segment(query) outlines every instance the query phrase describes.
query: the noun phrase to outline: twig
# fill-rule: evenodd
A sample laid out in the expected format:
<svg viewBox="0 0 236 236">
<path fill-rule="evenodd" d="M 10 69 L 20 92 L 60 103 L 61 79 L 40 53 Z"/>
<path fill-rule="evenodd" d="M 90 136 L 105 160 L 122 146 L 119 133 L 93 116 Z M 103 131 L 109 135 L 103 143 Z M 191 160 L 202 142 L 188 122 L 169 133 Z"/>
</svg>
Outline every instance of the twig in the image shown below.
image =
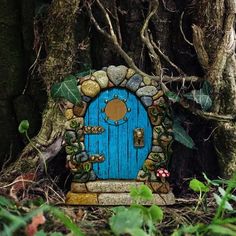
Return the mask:
<svg viewBox="0 0 236 236">
<path fill-rule="evenodd" d="M 42 44 L 40 44 L 39 50 L 38 50 L 36 58 L 34 62 L 30 67 L 28 71 L 28 72 L 32 71 L 31 72 L 30 74 L 32 75 L 33 73 L 39 58 L 41 52 L 42 46 Z M 28 74 L 26 83 L 24 88 L 22 92 L 22 95 L 24 95 L 28 87 L 30 79 L 30 75 Z"/>
<path fill-rule="evenodd" d="M 114 16 L 112 13 L 109 9 L 106 9 L 106 10 L 112 17 L 115 21 L 116 23 L 116 28 L 118 36 L 117 39 L 118 37 L 118 41 L 121 46 L 122 46 L 122 38 L 121 33 L 119 20 L 117 8 L 117 4 L 114 8 Z M 114 1 L 115 3 L 116 5 L 116 1 Z"/>
<path fill-rule="evenodd" d="M 117 4 L 115 7 L 115 16 L 117 29 L 118 37 L 119 44 L 122 46 L 122 39 L 120 27 L 119 16 L 118 18 Z"/>
<path fill-rule="evenodd" d="M 207 141 L 208 141 L 216 130 L 216 129 L 220 127 L 218 126 L 213 129 L 208 137 L 203 139 L 205 143 Z"/>
<path fill-rule="evenodd" d="M 160 48 L 160 47 L 157 46 L 155 42 L 154 42 L 152 38 L 151 37 L 151 42 L 154 47 L 158 52 L 171 66 L 176 69 L 177 73 L 178 71 L 180 75 L 184 75 L 185 77 L 185 73 L 181 70 L 183 69 L 181 69 L 174 63 L 170 60 L 168 56 L 163 53 Z"/>
<path fill-rule="evenodd" d="M 37 182 L 30 180 L 26 180 L 22 178 L 23 179 L 14 181 L 11 183 L 7 185 L 6 185 L 0 187 L 1 189 L 10 187 L 15 184 L 21 182 L 36 183 L 37 183 Z"/>
<path fill-rule="evenodd" d="M 65 203 L 65 199 L 56 192 L 51 186 L 47 186 L 57 197 L 58 195 L 58 198 L 63 202 L 61 203 Z"/>
<path fill-rule="evenodd" d="M 225 122 L 234 121 L 236 120 L 236 116 L 230 115 L 223 115 L 211 112 L 206 112 L 196 109 L 195 113 L 203 118 L 210 120 L 212 120 L 221 122 Z"/>
<path fill-rule="evenodd" d="M 100 8 L 105 16 L 105 20 L 106 19 L 108 26 L 109 24 L 109 29 L 111 36 L 113 39 L 113 40 L 118 42 L 117 39 L 117 37 L 115 33 L 112 25 L 111 20 L 108 13 L 107 12 L 104 7 L 101 3 L 100 0 L 96 0 L 96 1 L 98 4 Z"/>
<path fill-rule="evenodd" d="M 220 122 L 227 122 L 234 121 L 236 120 L 236 116 L 228 115 L 223 115 L 211 112 L 205 112 L 197 108 L 192 104 L 187 100 L 189 99 L 181 98 L 179 103 L 183 108 L 187 109 L 192 112 L 192 113 L 201 117 L 207 120 L 212 120 Z"/>
<path fill-rule="evenodd" d="M 198 199 L 191 199 L 177 198 L 176 201 L 178 203 L 188 203 L 192 204 L 194 201 L 194 203 L 198 201 Z"/>
<path fill-rule="evenodd" d="M 182 97 L 179 102 L 179 103 L 183 108 L 187 109 L 194 114 L 199 116 L 203 118 L 208 120 L 212 120 L 220 122 L 226 122 L 235 121 L 236 119 L 236 115 L 223 115 L 211 112 L 205 112 L 196 108 L 193 104 L 191 104 L 189 100 L 185 98 Z M 165 94 L 166 93 L 170 90 L 165 86 L 165 85 L 163 82 L 161 85 L 161 87 Z"/>
<path fill-rule="evenodd" d="M 192 43 L 187 39 L 183 30 L 183 25 L 182 24 L 183 22 L 184 10 L 181 14 L 180 21 L 180 25 L 179 23 L 181 33 L 184 39 L 189 45 L 193 46 L 193 43 Z"/>
<path fill-rule="evenodd" d="M 101 27 L 95 18 L 92 12 L 91 6 L 87 1 L 86 3 L 87 7 L 89 16 L 96 29 L 107 39 L 112 43 L 117 51 L 120 55 L 125 61 L 129 67 L 135 70 L 140 75 L 149 77 L 149 78 L 157 81 L 161 81 L 161 77 L 159 76 L 155 76 L 147 74 L 138 68 L 131 57 L 125 52 L 119 44 L 117 40 L 117 37 L 114 38 L 102 28 Z M 196 76 L 180 76 L 176 77 L 168 76 L 164 75 L 162 79 L 163 82 L 176 82 L 181 81 L 184 79 L 187 81 L 196 82 L 201 80 L 201 78 Z M 107 13 L 107 17 L 109 18 L 109 16 Z M 103 11 L 106 9 L 102 8 L 104 9 Z"/>
<path fill-rule="evenodd" d="M 153 47 L 151 43 L 149 33 L 148 35 L 147 29 L 149 22 L 151 18 L 156 12 L 158 8 L 159 4 L 159 1 L 155 1 L 156 4 L 154 6 L 152 10 L 152 2 L 154 1 L 150 1 L 149 8 L 149 13 L 145 20 L 142 28 L 140 33 L 141 37 L 141 39 L 148 49 L 148 51 L 150 59 L 153 63 L 155 68 L 154 68 L 157 75 L 160 75 L 161 71 L 161 64 L 159 56 L 158 56 Z"/>
</svg>

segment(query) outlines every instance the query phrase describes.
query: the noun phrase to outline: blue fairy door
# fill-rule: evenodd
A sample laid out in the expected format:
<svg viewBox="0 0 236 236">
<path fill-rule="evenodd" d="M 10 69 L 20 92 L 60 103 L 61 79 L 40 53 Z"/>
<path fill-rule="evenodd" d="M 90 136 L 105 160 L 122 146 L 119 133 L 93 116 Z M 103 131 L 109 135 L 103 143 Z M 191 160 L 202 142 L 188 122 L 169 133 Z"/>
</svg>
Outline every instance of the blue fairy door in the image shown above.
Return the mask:
<svg viewBox="0 0 236 236">
<path fill-rule="evenodd" d="M 85 135 L 85 146 L 86 150 L 89 155 L 99 154 L 104 156 L 104 161 L 102 162 L 93 164 L 93 169 L 99 179 L 136 179 L 139 171 L 142 167 L 146 158 L 151 149 L 152 137 L 152 128 L 148 117 L 147 112 L 142 104 L 135 95 L 124 89 L 117 88 L 113 88 L 101 92 L 100 95 L 91 102 L 86 112 L 85 119 L 85 126 L 100 126 L 104 128 L 104 132 L 97 134 L 93 134 Z"/>
</svg>

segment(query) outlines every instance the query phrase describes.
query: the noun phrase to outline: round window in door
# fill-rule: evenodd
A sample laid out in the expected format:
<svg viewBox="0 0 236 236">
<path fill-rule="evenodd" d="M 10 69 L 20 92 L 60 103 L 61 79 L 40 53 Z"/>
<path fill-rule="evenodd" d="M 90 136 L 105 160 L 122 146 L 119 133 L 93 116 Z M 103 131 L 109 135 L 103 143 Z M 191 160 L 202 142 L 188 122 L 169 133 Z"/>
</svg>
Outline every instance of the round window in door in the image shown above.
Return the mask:
<svg viewBox="0 0 236 236">
<path fill-rule="evenodd" d="M 100 126 L 104 128 L 104 132 L 99 134 L 85 135 L 85 146 L 87 151 L 90 155 L 97 154 L 101 154 L 105 158 L 103 162 L 94 164 L 93 168 L 96 174 L 99 179 L 136 179 L 138 173 L 147 157 L 147 156 L 151 149 L 152 141 L 152 128 L 146 111 L 142 104 L 136 96 L 124 89 L 114 88 L 103 91 L 95 100 L 93 100 L 90 104 L 86 112 L 85 119 L 85 126 Z"/>
</svg>

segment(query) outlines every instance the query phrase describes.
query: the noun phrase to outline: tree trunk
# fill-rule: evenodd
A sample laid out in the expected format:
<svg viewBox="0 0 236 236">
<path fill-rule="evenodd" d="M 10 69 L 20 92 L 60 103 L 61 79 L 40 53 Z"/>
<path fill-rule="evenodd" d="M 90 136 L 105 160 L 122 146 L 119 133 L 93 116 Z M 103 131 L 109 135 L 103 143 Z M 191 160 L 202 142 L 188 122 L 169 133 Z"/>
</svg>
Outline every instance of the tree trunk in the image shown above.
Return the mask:
<svg viewBox="0 0 236 236">
<path fill-rule="evenodd" d="M 79 0 L 68 1 L 60 0 L 54 0 L 51 4 L 48 12 L 48 16 L 44 26 L 44 44 L 47 56 L 42 64 L 41 64 L 39 69 L 47 89 L 48 99 L 47 107 L 43 113 L 42 122 L 42 126 L 37 136 L 32 139 L 33 146 L 30 144 L 26 146 L 18 160 L 6 171 L 4 171 L 3 181 L 9 182 L 13 181 L 18 176 L 27 173 L 33 173 L 34 175 L 33 179 L 36 179 L 45 167 L 44 165 L 48 159 L 52 158 L 57 155 L 61 148 L 62 144 L 62 139 L 64 132 L 64 125 L 66 120 L 59 103 L 54 102 L 50 97 L 50 91 L 51 85 L 64 79 L 65 77 L 73 72 L 73 68 L 77 46 L 75 32 L 75 28 L 77 20 L 77 13 L 79 6 Z"/>
<path fill-rule="evenodd" d="M 201 31 L 202 39 L 208 62 L 204 65 L 206 73 L 205 79 L 211 83 L 213 90 L 213 106 L 212 111 L 217 114 L 222 115 L 230 115 L 234 116 L 234 120 L 224 121 L 216 121 L 215 124 L 216 128 L 214 134 L 214 144 L 220 166 L 221 176 L 226 177 L 230 177 L 236 170 L 236 138 L 235 140 L 236 130 L 235 118 L 236 110 L 236 85 L 235 78 L 236 80 L 235 47 L 235 37 L 234 22 L 236 10 L 236 5 L 235 1 L 211 0 L 212 1 L 201 0 L 196 3 L 197 12 L 195 21 L 197 26 Z M 196 50 L 199 58 L 203 58 L 203 54 L 198 50 Z"/>
<path fill-rule="evenodd" d="M 24 65 L 22 60 L 23 56 L 23 50 L 21 46 L 22 42 L 20 27 L 20 5 L 14 0 L 8 1 L 1 1 L 0 16 L 0 66 L 0 76 L 1 80 L 0 91 L 1 96 L 0 99 L 0 109 L 1 115 L 0 130 L 1 128 L 0 137 L 1 140 L 0 145 L 0 165 L 9 158 L 8 156 L 9 154 L 15 156 L 19 149 L 18 140 L 16 129 L 16 120 L 14 114 L 14 110 L 11 103 L 12 99 L 20 94 L 23 89 L 25 81 L 22 79 L 24 71 L 23 70 Z"/>
</svg>

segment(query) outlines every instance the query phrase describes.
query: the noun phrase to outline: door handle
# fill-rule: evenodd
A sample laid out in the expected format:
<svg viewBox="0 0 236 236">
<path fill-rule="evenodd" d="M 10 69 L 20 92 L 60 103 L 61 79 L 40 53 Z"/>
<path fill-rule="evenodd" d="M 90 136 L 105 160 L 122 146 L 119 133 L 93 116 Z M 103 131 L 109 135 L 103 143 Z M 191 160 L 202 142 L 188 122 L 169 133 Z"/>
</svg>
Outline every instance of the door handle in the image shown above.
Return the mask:
<svg viewBox="0 0 236 236">
<path fill-rule="evenodd" d="M 138 128 L 134 129 L 134 134 L 133 132 L 134 140 L 134 146 L 137 147 L 144 147 L 144 129 L 142 128 Z"/>
</svg>

